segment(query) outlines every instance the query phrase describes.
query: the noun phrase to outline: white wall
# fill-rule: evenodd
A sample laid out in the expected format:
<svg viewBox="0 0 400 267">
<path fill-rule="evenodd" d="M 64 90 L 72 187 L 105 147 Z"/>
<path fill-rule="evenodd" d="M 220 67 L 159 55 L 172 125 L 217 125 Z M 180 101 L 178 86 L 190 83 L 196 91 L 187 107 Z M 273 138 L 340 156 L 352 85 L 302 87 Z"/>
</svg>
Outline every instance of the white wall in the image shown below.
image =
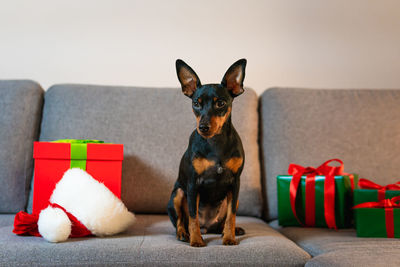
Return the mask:
<svg viewBox="0 0 400 267">
<path fill-rule="evenodd" d="M 181 58 L 195 69 L 203 83 L 219 82 L 229 65 L 243 56 L 248 59 L 248 65 L 245 85 L 254 88 L 260 93 L 266 88 L 273 86 L 317 87 L 332 88 L 400 88 L 400 0 L 321 0 L 217 1 L 184 1 L 172 0 L 164 1 L 46 0 L 40 1 L 0 1 L 0 79 L 17 78 L 27 78 L 36 80 L 46 88 L 56 83 L 90 83 L 99 84 L 178 87 L 174 63 L 176 58 Z"/>
</svg>

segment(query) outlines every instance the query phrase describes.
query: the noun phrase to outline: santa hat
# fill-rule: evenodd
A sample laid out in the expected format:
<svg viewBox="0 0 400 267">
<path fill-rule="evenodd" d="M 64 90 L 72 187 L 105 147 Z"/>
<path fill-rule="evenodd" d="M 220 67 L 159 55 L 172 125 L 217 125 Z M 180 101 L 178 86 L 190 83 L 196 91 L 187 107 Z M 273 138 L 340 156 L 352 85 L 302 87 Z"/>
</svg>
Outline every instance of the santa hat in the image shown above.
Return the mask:
<svg viewBox="0 0 400 267">
<path fill-rule="evenodd" d="M 55 188 L 49 202 L 49 206 L 41 211 L 39 215 L 31 215 L 24 212 L 19 212 L 15 218 L 13 232 L 19 235 L 28 235 L 41 236 L 50 242 L 59 242 L 67 240 L 70 237 L 81 237 L 90 235 L 103 236 L 113 235 L 124 231 L 134 222 L 135 218 L 133 213 L 129 212 L 121 200 L 114 195 L 104 184 L 100 183 L 91 176 L 86 171 L 75 168 L 67 171 L 58 183 Z"/>
</svg>

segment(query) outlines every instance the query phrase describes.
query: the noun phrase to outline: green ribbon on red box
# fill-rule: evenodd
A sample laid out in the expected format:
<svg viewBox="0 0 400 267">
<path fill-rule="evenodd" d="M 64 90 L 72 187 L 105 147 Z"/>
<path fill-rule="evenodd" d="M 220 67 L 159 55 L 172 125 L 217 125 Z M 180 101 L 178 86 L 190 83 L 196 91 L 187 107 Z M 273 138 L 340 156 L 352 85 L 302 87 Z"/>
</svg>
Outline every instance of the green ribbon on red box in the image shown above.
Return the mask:
<svg viewBox="0 0 400 267">
<path fill-rule="evenodd" d="M 315 226 L 315 175 L 325 175 L 324 190 L 324 215 L 326 223 L 329 228 L 337 229 L 335 215 L 335 175 L 348 175 L 350 179 L 352 189 L 354 189 L 354 176 L 343 172 L 343 162 L 339 159 L 332 159 L 325 162 L 317 168 L 311 167 L 304 167 L 300 165 L 290 164 L 288 170 L 289 175 L 292 175 L 293 177 L 290 183 L 290 205 L 295 218 L 302 225 L 304 225 L 297 216 L 295 204 L 300 181 L 302 176 L 306 174 L 305 197 L 305 226 Z M 328 166 L 332 162 L 338 162 L 341 166 Z"/>
<path fill-rule="evenodd" d="M 104 143 L 104 141 L 97 140 L 83 139 L 60 139 L 52 142 L 57 143 L 69 143 L 71 144 L 70 161 L 70 168 L 79 168 L 85 170 L 86 170 L 87 150 L 87 144 L 92 143 Z"/>
<path fill-rule="evenodd" d="M 400 196 L 396 196 L 391 199 L 384 199 L 380 201 L 376 202 L 367 202 L 359 204 L 353 207 L 353 209 L 366 208 L 384 208 L 385 210 L 385 218 L 387 237 L 390 238 L 394 238 L 394 216 L 393 209 L 396 208 L 400 208 Z"/>
<path fill-rule="evenodd" d="M 400 190 L 400 181 L 396 183 L 387 185 L 386 186 L 382 186 L 371 181 L 367 179 L 361 178 L 360 180 L 359 178 L 358 187 L 361 189 L 371 189 L 378 190 L 378 201 L 381 201 L 385 199 L 386 190 Z"/>
</svg>

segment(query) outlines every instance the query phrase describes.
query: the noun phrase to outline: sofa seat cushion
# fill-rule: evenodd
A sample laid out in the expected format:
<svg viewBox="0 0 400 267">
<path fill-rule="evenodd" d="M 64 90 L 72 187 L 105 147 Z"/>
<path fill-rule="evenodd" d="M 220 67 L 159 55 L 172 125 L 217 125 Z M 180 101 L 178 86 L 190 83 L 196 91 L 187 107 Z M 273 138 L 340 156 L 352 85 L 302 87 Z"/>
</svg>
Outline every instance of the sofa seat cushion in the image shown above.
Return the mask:
<svg viewBox="0 0 400 267">
<path fill-rule="evenodd" d="M 40 85 L 32 81 L 26 80 L 0 80 L 0 185 L 0 213 L 15 213 L 26 208 L 32 174 L 33 164 L 32 154 L 33 150 L 33 141 L 37 140 L 38 135 L 42 109 L 44 92 Z"/>
<path fill-rule="evenodd" d="M 166 213 L 166 207 L 174 184 L 177 178 L 180 160 L 187 147 L 191 132 L 195 129 L 196 121 L 189 98 L 183 95 L 181 89 L 123 87 L 80 85 L 55 85 L 46 91 L 40 141 L 50 141 L 58 139 L 99 139 L 107 142 L 120 143 L 124 144 L 124 158 L 122 170 L 122 199 L 129 209 L 135 212 L 148 213 Z M 258 99 L 256 93 L 249 88 L 242 95 L 236 98 L 233 105 L 232 118 L 234 124 L 241 137 L 246 155 L 245 165 L 241 178 L 240 202 L 238 214 L 248 216 L 261 216 L 262 206 L 262 199 L 259 158 L 258 135 L 258 113 L 257 109 Z"/>
<path fill-rule="evenodd" d="M 244 228 L 247 233 L 243 236 L 238 237 L 240 244 L 236 246 L 223 246 L 221 237 L 217 235 L 203 235 L 208 247 L 200 248 L 191 248 L 189 244 L 176 240 L 174 229 L 167 215 L 137 215 L 137 222 L 124 234 L 106 238 L 99 238 L 95 237 L 71 239 L 63 243 L 49 243 L 38 237 L 27 237 L 17 236 L 11 233 L 12 229 L 11 225 L 0 228 L 0 264 L 22 264 L 39 263 L 45 265 L 67 264 L 72 265 L 84 264 L 97 265 L 148 265 L 152 266 L 161 265 L 186 266 L 190 264 L 221 265 L 246 265 L 250 266 L 261 265 L 303 266 L 310 257 L 307 253 L 281 234 L 274 230 L 267 224 L 259 219 L 251 217 L 237 217 L 237 224 Z"/>
<path fill-rule="evenodd" d="M 279 231 L 309 253 L 314 258 L 306 264 L 309 266 L 400 266 L 400 240 L 387 238 L 357 238 L 355 229 L 340 229 L 336 231 L 331 229 L 321 228 L 284 227 L 279 227 L 276 220 L 269 224 Z"/>
<path fill-rule="evenodd" d="M 13 225 L 15 216 L 15 214 L 1 214 L 0 217 L 0 227 L 3 227 Z"/>
<path fill-rule="evenodd" d="M 366 248 L 362 248 L 358 250 L 356 248 L 348 250 L 335 251 L 323 254 L 313 258 L 305 264 L 306 267 L 319 267 L 323 266 L 332 267 L 374 267 L 378 266 L 391 267 L 396 267 L 400 266 L 399 247 L 395 247 L 387 249 L 389 247 L 385 246 L 386 250 L 382 248 L 377 250 L 372 246 Z"/>
</svg>

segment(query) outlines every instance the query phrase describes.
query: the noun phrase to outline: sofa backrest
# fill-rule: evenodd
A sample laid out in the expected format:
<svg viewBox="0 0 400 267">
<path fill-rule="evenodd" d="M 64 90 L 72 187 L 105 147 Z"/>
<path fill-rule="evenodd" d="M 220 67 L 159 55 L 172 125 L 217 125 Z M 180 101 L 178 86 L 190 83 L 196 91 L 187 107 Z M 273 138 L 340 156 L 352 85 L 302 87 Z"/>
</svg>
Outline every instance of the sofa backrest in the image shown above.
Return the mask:
<svg viewBox="0 0 400 267">
<path fill-rule="evenodd" d="M 381 184 L 392 183 L 400 179 L 400 90 L 326 90 L 282 88 L 273 88 L 264 92 L 260 98 L 260 114 L 261 118 L 260 133 L 260 140 L 262 164 L 262 172 L 265 178 L 265 189 L 267 197 L 267 207 L 266 214 L 269 219 L 277 218 L 276 176 L 280 174 L 286 174 L 289 163 L 295 163 L 305 166 L 317 166 L 330 158 L 341 158 L 344 162 L 344 172 L 356 172 L 362 177 L 370 179 Z"/>
<path fill-rule="evenodd" d="M 33 161 L 32 157 L 33 141 L 37 140 L 41 116 L 44 92 L 40 85 L 32 81 L 24 80 L 4 80 L 0 82 L 0 186 L 0 213 L 15 213 L 21 210 L 24 210 L 27 202 L 29 188 L 32 175 Z"/>
<path fill-rule="evenodd" d="M 183 95 L 180 89 L 165 89 L 78 85 L 55 85 L 46 91 L 40 137 L 41 142 L 67 138 L 78 139 L 99 139 L 107 142 L 120 143 L 124 144 L 124 157 L 122 175 L 122 198 L 128 208 L 135 212 L 152 213 L 165 213 L 168 200 L 178 173 L 180 159 L 187 147 L 190 134 L 195 128 L 195 118 L 192 111 L 190 99 Z M 246 155 L 246 162 L 242 175 L 238 214 L 256 216 L 261 216 L 262 208 L 262 196 L 261 191 L 258 138 L 258 113 L 257 109 L 258 99 L 256 94 L 252 89 L 247 89 L 244 94 L 235 99 L 232 116 L 233 122 L 242 139 Z"/>
</svg>

